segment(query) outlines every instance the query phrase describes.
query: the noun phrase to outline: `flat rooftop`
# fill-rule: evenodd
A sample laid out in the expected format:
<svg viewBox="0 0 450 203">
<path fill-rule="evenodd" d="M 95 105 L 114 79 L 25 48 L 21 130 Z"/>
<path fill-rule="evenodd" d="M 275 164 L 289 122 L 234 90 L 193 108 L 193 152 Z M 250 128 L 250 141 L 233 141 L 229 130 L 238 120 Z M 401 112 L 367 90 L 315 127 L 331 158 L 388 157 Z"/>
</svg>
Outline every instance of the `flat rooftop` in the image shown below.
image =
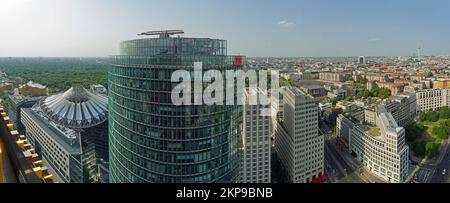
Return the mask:
<svg viewBox="0 0 450 203">
<path fill-rule="evenodd" d="M 26 108 L 21 111 L 25 111 L 37 125 L 39 125 L 45 132 L 47 134 L 54 140 L 58 143 L 68 152 L 72 154 L 81 154 L 81 147 L 78 139 L 75 135 L 76 132 L 70 129 L 62 127 L 61 128 L 57 128 L 58 125 L 54 123 L 52 126 L 52 121 L 47 120 L 39 113 L 30 108 Z"/>
<path fill-rule="evenodd" d="M 322 89 L 325 87 L 318 85 L 313 84 L 304 86 L 303 87 L 310 90 L 315 89 Z"/>
<path fill-rule="evenodd" d="M 369 130 L 367 132 L 370 136 L 375 137 L 381 136 L 380 129 L 381 128 L 369 128 Z"/>
<path fill-rule="evenodd" d="M 381 136 L 380 128 L 367 125 L 363 125 L 361 126 L 366 133 L 370 136 L 373 137 L 377 137 Z"/>
<path fill-rule="evenodd" d="M 16 104 L 17 104 L 23 101 L 38 101 L 48 96 L 32 96 L 16 95 L 10 95 L 9 98 Z"/>
</svg>

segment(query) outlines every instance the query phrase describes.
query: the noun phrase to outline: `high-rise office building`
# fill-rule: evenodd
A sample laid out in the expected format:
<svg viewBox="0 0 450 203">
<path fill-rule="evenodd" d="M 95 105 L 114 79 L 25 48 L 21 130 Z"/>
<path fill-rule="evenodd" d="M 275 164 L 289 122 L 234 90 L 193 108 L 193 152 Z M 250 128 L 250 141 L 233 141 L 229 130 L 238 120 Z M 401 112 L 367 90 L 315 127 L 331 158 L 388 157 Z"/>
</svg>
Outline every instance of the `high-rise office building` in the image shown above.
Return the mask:
<svg viewBox="0 0 450 203">
<path fill-rule="evenodd" d="M 184 70 L 194 74 L 194 63 L 203 62 L 203 71 L 218 70 L 223 73 L 227 70 L 241 69 L 245 59 L 240 56 L 227 56 L 227 44 L 225 40 L 204 38 L 169 37 L 173 34 L 182 34 L 182 31 L 159 31 L 146 33 L 142 35 L 159 35 L 159 37 L 150 37 L 122 42 L 120 48 L 120 55 L 112 56 L 108 79 L 110 122 L 109 126 L 110 154 L 110 178 L 112 183 L 139 183 L 143 182 L 160 183 L 198 183 L 221 182 L 238 182 L 241 155 L 242 107 L 234 105 L 173 105 L 171 98 L 171 92 L 178 83 L 171 83 L 171 75 L 178 70 Z"/>
<path fill-rule="evenodd" d="M 262 108 L 273 108 L 271 103 L 265 106 L 258 103 L 258 105 L 251 105 L 246 103 L 244 107 L 244 118 L 243 141 L 243 152 L 241 170 L 241 183 L 271 183 L 271 138 L 273 135 L 273 125 L 272 127 L 273 117 L 262 114 Z M 246 99 L 250 96 L 257 97 L 260 90 L 250 89 L 245 93 Z"/>
<path fill-rule="evenodd" d="M 318 124 L 319 120 L 319 111 L 318 100 L 296 88 L 285 89 L 283 97 L 284 107 L 284 119 L 283 123 L 279 123 L 276 129 L 275 148 L 279 159 L 288 174 L 289 180 L 295 183 L 310 183 L 322 178 L 324 174 L 324 136 L 319 134 Z"/>
<path fill-rule="evenodd" d="M 360 56 L 359 59 L 359 64 L 362 65 L 366 65 L 366 61 L 365 56 Z"/>
</svg>

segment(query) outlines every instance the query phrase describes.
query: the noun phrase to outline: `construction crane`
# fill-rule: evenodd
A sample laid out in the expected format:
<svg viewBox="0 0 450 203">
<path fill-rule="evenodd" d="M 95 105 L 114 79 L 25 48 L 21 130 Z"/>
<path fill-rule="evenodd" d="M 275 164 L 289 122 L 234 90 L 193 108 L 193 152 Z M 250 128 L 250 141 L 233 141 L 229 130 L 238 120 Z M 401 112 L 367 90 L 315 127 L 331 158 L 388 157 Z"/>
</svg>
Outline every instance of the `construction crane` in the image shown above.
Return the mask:
<svg viewBox="0 0 450 203">
<path fill-rule="evenodd" d="M 172 35 L 179 34 L 184 34 L 184 31 L 182 30 L 162 30 L 160 31 L 152 31 L 144 32 L 140 34 L 137 35 L 142 36 L 146 36 L 159 35 L 160 38 L 168 38 Z"/>
</svg>

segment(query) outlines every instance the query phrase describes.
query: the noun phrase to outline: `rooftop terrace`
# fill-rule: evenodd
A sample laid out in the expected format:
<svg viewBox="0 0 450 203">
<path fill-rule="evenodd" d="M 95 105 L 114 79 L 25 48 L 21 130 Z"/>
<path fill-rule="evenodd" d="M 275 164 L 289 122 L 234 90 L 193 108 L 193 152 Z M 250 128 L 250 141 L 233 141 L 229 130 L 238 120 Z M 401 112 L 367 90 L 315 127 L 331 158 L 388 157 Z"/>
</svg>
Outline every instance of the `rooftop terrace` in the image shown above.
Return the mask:
<svg viewBox="0 0 450 203">
<path fill-rule="evenodd" d="M 381 128 L 378 128 L 372 127 L 368 129 L 367 134 L 373 137 L 376 137 L 381 136 L 380 129 Z"/>
</svg>

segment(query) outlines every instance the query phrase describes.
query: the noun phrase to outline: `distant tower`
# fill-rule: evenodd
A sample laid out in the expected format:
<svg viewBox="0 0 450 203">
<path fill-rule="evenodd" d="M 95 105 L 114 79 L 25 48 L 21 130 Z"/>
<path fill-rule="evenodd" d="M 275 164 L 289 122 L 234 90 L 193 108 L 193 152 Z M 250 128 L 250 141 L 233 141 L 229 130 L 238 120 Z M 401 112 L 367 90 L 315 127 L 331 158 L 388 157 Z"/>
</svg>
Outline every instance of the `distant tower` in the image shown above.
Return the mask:
<svg viewBox="0 0 450 203">
<path fill-rule="evenodd" d="M 417 55 L 420 62 L 421 59 L 421 49 L 422 49 L 420 46 L 417 50 Z"/>
<path fill-rule="evenodd" d="M 366 65 L 366 63 L 365 56 L 360 56 L 359 59 L 359 64 L 362 65 Z"/>
</svg>

